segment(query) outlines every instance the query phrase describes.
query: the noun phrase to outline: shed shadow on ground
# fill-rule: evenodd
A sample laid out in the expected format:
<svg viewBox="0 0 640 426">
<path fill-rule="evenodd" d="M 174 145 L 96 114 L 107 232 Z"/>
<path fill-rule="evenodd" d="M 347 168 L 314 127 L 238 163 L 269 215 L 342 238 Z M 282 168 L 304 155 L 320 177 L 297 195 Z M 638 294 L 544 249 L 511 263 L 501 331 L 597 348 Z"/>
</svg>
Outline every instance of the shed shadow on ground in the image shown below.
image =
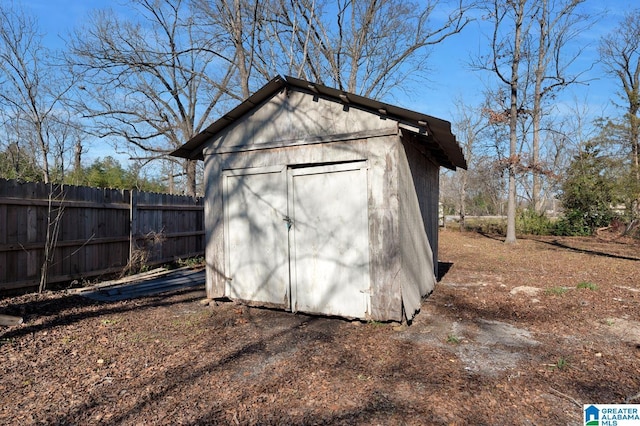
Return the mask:
<svg viewBox="0 0 640 426">
<path fill-rule="evenodd" d="M 454 264 L 451 262 L 446 262 L 438 261 L 437 272 L 437 282 L 441 281 L 448 272 L 453 266 Z"/>
</svg>

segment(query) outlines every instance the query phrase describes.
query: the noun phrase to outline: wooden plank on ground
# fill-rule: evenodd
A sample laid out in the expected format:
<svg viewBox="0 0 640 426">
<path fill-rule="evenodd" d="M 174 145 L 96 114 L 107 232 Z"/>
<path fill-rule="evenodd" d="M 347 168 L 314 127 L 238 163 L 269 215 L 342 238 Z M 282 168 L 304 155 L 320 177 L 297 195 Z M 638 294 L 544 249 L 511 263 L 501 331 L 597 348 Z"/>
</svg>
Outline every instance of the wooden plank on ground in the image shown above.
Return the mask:
<svg viewBox="0 0 640 426">
<path fill-rule="evenodd" d="M 14 316 L 8 315 L 4 315 L 0 314 L 0 325 L 5 326 L 9 326 L 18 325 L 23 323 L 23 318 L 21 317 Z"/>
<path fill-rule="evenodd" d="M 78 294 L 84 297 L 99 301 L 110 302 L 141 297 L 151 296 L 190 287 L 200 286 L 204 287 L 205 279 L 205 274 L 204 270 L 189 270 L 189 268 L 181 268 L 181 270 L 170 270 L 168 275 L 159 277 L 152 278 L 146 281 L 121 284 L 108 287 L 98 288 L 94 288 L 93 291 L 86 291 Z"/>
<path fill-rule="evenodd" d="M 163 276 L 182 269 L 188 269 L 188 267 L 185 267 L 177 269 L 169 270 L 165 268 L 157 268 L 153 270 L 113 280 L 103 282 L 90 286 L 68 290 L 71 293 L 80 293 L 115 286 L 142 281 Z"/>
</svg>

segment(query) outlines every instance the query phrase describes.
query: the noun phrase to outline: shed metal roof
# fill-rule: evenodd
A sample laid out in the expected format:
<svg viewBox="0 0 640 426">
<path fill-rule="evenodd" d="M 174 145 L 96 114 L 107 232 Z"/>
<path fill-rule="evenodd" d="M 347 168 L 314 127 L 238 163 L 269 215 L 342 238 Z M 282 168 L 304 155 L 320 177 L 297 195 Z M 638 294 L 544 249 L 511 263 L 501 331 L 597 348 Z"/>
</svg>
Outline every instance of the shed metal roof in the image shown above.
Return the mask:
<svg viewBox="0 0 640 426">
<path fill-rule="evenodd" d="M 172 153 L 170 155 L 190 159 L 203 159 L 203 150 L 206 142 L 220 132 L 240 119 L 246 114 L 285 88 L 303 92 L 367 111 L 415 128 L 420 129 L 414 135 L 440 162 L 443 166 L 453 169 L 457 167 L 467 169 L 467 164 L 461 149 L 451 131 L 451 125 L 448 121 L 361 96 L 292 77 L 277 76 L 256 92 L 236 107 L 224 115 Z"/>
</svg>

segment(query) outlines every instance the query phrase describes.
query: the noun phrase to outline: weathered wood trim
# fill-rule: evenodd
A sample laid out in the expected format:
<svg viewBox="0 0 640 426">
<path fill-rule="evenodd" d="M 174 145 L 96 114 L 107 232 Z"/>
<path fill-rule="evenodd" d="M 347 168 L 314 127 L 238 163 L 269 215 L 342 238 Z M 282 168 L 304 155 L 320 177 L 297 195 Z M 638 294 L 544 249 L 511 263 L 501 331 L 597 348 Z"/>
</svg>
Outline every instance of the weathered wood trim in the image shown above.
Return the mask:
<svg viewBox="0 0 640 426">
<path fill-rule="evenodd" d="M 395 125 L 387 128 L 349 133 L 309 137 L 304 139 L 294 139 L 271 141 L 260 143 L 250 143 L 230 146 L 224 145 L 216 147 L 208 147 L 203 150 L 204 156 L 211 155 L 236 153 L 277 148 L 322 144 L 337 142 L 346 142 L 364 139 L 394 135 L 398 135 L 398 129 Z"/>
<path fill-rule="evenodd" d="M 402 304 L 400 282 L 397 275 L 401 272 L 401 267 L 399 227 L 397 217 L 399 206 L 397 162 L 399 139 L 397 135 L 369 140 L 367 145 L 369 156 L 368 186 L 369 198 L 369 227 L 371 294 L 371 320 L 388 320 L 401 322 L 402 318 Z"/>
<path fill-rule="evenodd" d="M 286 165 L 275 165 L 277 166 L 254 167 L 250 167 L 230 169 L 223 169 L 222 174 L 223 178 L 229 176 L 236 176 L 251 175 L 269 173 L 281 173 L 286 169 Z"/>
</svg>

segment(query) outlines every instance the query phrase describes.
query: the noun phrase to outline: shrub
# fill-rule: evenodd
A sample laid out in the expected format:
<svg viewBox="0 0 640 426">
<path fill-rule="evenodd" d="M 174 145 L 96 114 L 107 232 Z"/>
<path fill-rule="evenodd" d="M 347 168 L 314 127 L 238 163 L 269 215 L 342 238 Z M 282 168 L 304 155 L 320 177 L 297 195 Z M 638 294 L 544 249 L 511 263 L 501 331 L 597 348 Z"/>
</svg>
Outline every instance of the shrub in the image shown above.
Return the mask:
<svg viewBox="0 0 640 426">
<path fill-rule="evenodd" d="M 601 153 L 597 144 L 589 143 L 574 158 L 566 173 L 566 177 L 562 185 L 561 199 L 565 210 L 565 214 L 558 224 L 554 233 L 558 235 L 591 235 L 597 228 L 607 226 L 612 222 L 615 216 L 610 206 L 616 201 L 614 179 L 608 173 L 612 166 L 611 160 Z"/>
<path fill-rule="evenodd" d="M 591 234 L 591 229 L 587 226 L 582 218 L 582 212 L 578 210 L 570 210 L 565 212 L 563 216 L 556 222 L 553 232 L 554 235 L 561 236 L 586 236 Z"/>
<path fill-rule="evenodd" d="M 543 212 L 542 214 L 536 213 L 534 210 L 526 209 L 519 213 L 516 219 L 516 231 L 521 234 L 528 235 L 550 235 L 552 230 L 554 229 L 554 224 Z"/>
<path fill-rule="evenodd" d="M 586 210 L 573 209 L 565 212 L 565 213 L 556 224 L 553 229 L 553 234 L 560 236 L 585 236 L 592 235 L 596 229 L 610 225 L 615 218 L 614 213 L 608 208 L 593 208 Z"/>
<path fill-rule="evenodd" d="M 503 219 L 494 219 L 479 218 L 475 219 L 467 219 L 465 222 L 465 228 L 469 231 L 473 231 L 485 234 L 491 234 L 506 235 L 506 221 Z"/>
</svg>

